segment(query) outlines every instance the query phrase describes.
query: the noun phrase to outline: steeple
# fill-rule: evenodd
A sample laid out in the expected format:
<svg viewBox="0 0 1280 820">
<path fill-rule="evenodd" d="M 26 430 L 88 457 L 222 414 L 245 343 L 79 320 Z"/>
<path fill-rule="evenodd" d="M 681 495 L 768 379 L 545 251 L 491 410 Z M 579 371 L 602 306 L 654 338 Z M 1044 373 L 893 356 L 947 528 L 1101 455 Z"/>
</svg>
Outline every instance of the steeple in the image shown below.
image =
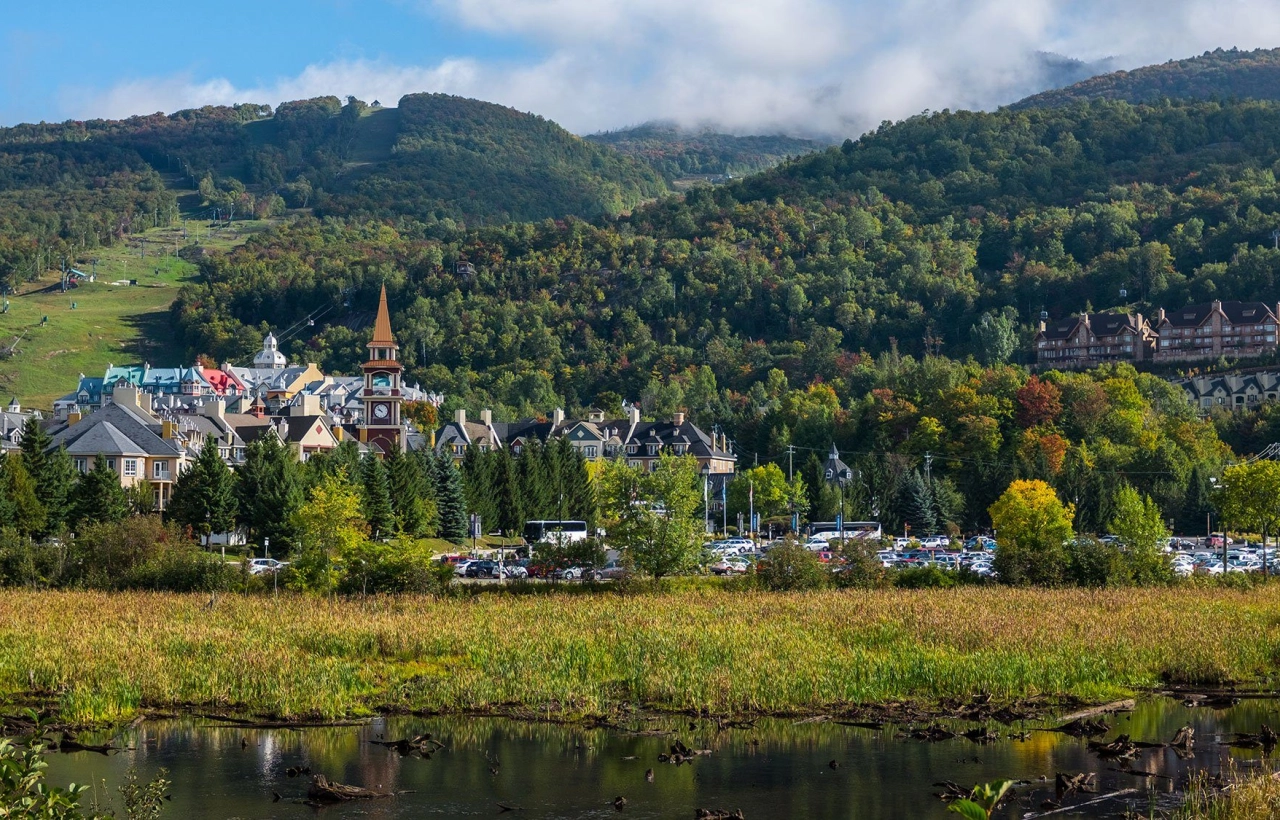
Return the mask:
<svg viewBox="0 0 1280 820">
<path fill-rule="evenodd" d="M 385 285 L 382 285 L 380 300 L 375 325 L 373 337 L 368 346 L 373 347 L 397 347 L 391 330 Z"/>
</svg>

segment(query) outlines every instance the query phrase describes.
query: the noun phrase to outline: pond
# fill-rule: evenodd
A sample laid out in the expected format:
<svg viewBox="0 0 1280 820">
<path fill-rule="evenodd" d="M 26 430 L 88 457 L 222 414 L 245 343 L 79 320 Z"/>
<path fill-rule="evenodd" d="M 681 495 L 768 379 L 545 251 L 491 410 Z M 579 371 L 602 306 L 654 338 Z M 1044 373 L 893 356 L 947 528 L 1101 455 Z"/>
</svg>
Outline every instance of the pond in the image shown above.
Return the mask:
<svg viewBox="0 0 1280 820">
<path fill-rule="evenodd" d="M 1052 724 L 1030 721 L 1012 726 L 989 724 L 1001 738 L 983 745 L 960 737 L 930 743 L 901 736 L 912 727 L 861 728 L 834 723 L 767 719 L 733 729 L 677 717 L 636 719 L 624 728 L 591 728 L 478 717 L 380 718 L 361 726 L 290 729 L 244 728 L 198 718 L 146 722 L 116 739 L 133 749 L 108 756 L 84 752 L 49 756 L 51 783 L 94 783 L 98 795 L 113 795 L 131 766 L 146 780 L 162 767 L 170 772 L 172 803 L 165 816 L 177 818 L 305 818 L 317 811 L 304 803 L 310 778 L 288 772 L 305 766 L 335 782 L 400 793 L 390 799 L 343 803 L 318 810 L 327 818 L 493 817 L 530 818 L 693 818 L 698 808 L 741 810 L 746 818 L 921 818 L 949 816 L 934 784 L 947 780 L 964 785 L 1007 778 L 1028 781 L 998 816 L 1010 818 L 1041 810 L 1042 801 L 1053 798 L 1056 773 L 1095 772 L 1100 795 L 1133 788 L 1136 792 L 1054 817 L 1122 817 L 1126 811 L 1173 805 L 1190 768 L 1219 772 L 1232 758 L 1240 769 L 1258 764 L 1262 753 L 1218 745 L 1236 732 L 1256 732 L 1262 724 L 1280 725 L 1276 700 L 1249 699 L 1225 709 L 1189 708 L 1170 698 L 1146 698 L 1132 712 L 1109 716 L 1108 742 L 1122 732 L 1139 741 L 1168 742 L 1183 725 L 1195 728 L 1194 753 L 1184 760 L 1169 748 L 1145 749 L 1129 767 L 1161 776 L 1137 776 L 1089 751 L 1086 739 L 1036 729 Z M 373 742 L 428 734 L 439 744 L 428 760 L 415 753 L 407 757 Z M 683 766 L 658 761 L 677 739 L 691 748 L 713 750 Z M 1068 795 L 1064 806 L 1096 798 L 1099 794 Z M 975 724 L 940 723 L 956 731 Z M 618 796 L 627 800 L 620 814 L 613 804 Z M 105 741 L 85 734 L 81 742 Z"/>
</svg>

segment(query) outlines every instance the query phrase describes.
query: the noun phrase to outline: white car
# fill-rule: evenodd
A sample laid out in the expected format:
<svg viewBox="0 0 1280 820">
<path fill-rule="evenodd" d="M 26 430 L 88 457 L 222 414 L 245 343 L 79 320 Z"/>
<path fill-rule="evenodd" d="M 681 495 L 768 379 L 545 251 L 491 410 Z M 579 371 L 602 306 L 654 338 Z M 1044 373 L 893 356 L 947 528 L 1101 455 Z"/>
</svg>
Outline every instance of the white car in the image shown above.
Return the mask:
<svg viewBox="0 0 1280 820">
<path fill-rule="evenodd" d="M 748 564 L 744 561 L 725 559 L 711 565 L 710 570 L 713 574 L 722 575 L 743 574 L 748 571 Z"/>
<path fill-rule="evenodd" d="M 263 558 L 255 558 L 249 560 L 249 570 L 250 574 L 255 575 L 278 572 L 289 564 L 286 562 L 282 562 L 275 559 Z"/>
</svg>

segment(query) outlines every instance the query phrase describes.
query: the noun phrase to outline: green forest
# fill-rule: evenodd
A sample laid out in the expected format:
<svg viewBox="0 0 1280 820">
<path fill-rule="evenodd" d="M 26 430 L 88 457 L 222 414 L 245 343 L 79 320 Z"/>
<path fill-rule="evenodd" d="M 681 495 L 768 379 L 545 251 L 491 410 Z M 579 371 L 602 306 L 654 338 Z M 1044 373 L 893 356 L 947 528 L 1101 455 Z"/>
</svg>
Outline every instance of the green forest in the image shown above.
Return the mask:
<svg viewBox="0 0 1280 820">
<path fill-rule="evenodd" d="M 1155 102 L 1164 99 L 1257 99 L 1272 100 L 1280 98 L 1280 49 L 1261 49 L 1249 51 L 1220 48 L 1195 57 L 1124 71 L 1102 74 L 1062 88 L 1052 89 L 1031 96 L 1014 104 L 1014 109 L 1064 105 L 1084 100 L 1105 99 L 1122 100 L 1134 103 Z"/>
<path fill-rule="evenodd" d="M 709 129 L 684 129 L 671 123 L 647 123 L 636 127 L 587 135 L 586 140 L 609 146 L 622 153 L 634 157 L 659 171 L 669 183 L 686 176 L 707 175 L 728 175 L 741 176 L 767 169 L 787 159 L 807 154 L 824 147 L 823 143 L 812 140 L 782 135 L 762 136 L 737 136 L 719 133 Z"/>
</svg>

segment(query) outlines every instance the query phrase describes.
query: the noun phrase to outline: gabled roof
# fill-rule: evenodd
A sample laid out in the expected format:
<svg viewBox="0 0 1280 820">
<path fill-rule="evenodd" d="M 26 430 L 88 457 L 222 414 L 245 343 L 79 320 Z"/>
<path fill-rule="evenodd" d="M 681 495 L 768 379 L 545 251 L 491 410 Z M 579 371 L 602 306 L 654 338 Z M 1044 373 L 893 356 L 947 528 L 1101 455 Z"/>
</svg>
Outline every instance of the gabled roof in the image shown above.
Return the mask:
<svg viewBox="0 0 1280 820">
<path fill-rule="evenodd" d="M 309 415 L 307 416 L 293 416 L 286 418 L 286 432 L 283 440 L 292 443 L 299 443 L 319 425 L 326 432 L 332 435 L 325 416 Z"/>
<path fill-rule="evenodd" d="M 1059 340 L 1066 339 L 1073 335 L 1081 323 L 1079 317 L 1071 317 L 1071 318 L 1057 322 L 1053 324 L 1047 324 L 1042 334 L 1044 338 L 1052 340 Z"/>
<path fill-rule="evenodd" d="M 158 456 L 177 457 L 182 454 L 173 444 L 161 438 L 153 428 L 157 426 L 120 404 L 110 404 L 73 425 L 64 425 L 53 433 L 51 447 L 66 446 L 69 450 L 80 440 L 105 424 L 109 425 L 131 442 L 132 452 Z M 114 437 L 108 431 L 106 439 L 101 438 L 102 433 L 96 434 L 99 447 Z M 84 446 L 92 450 L 91 445 Z"/>
</svg>

